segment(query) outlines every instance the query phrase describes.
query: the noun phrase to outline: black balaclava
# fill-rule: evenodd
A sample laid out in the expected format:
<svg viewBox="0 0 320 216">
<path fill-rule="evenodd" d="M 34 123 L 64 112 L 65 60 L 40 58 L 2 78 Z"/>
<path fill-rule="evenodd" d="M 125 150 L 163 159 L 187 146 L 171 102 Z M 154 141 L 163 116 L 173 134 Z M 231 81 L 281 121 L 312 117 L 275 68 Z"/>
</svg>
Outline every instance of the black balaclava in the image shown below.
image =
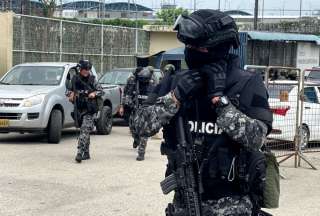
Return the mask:
<svg viewBox="0 0 320 216">
<path fill-rule="evenodd" d="M 80 75 L 80 79 L 84 81 L 84 82 L 88 82 L 91 75 L 90 73 L 87 77 L 86 75 L 86 77 L 81 75 L 82 74 L 78 74 Z"/>
<path fill-rule="evenodd" d="M 231 43 L 225 43 L 218 45 L 215 47 L 209 48 L 209 52 L 207 53 L 202 52 L 195 50 L 196 49 L 186 47 L 184 52 L 186 64 L 188 65 L 189 69 L 194 69 L 202 67 L 203 65 L 219 61 L 227 56 L 231 47 Z"/>
</svg>

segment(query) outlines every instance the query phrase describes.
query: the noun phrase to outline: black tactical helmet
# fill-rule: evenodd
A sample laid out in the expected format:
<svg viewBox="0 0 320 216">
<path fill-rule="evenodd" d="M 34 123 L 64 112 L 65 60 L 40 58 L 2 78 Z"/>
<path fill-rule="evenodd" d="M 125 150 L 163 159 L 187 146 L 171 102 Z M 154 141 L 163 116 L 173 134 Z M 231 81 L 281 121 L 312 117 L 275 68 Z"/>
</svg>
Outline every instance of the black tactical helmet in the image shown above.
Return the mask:
<svg viewBox="0 0 320 216">
<path fill-rule="evenodd" d="M 81 69 L 90 70 L 92 69 L 92 65 L 90 61 L 88 60 L 80 60 L 78 64 L 78 66 L 80 69 L 81 71 Z"/>
<path fill-rule="evenodd" d="M 236 24 L 232 17 L 220 11 L 208 9 L 204 9 L 193 12 L 191 15 L 180 15 L 176 21 L 173 29 L 178 31 L 177 37 L 182 43 L 195 46 L 200 47 L 212 48 L 220 44 L 224 43 L 228 43 L 232 44 L 234 48 L 238 48 L 240 43 L 239 38 L 237 25 Z"/>
<path fill-rule="evenodd" d="M 137 79 L 141 82 L 149 82 L 151 79 L 153 75 L 153 68 L 151 67 L 147 67 L 145 68 L 140 68 L 140 71 L 138 71 L 136 77 L 137 75 Z"/>
<path fill-rule="evenodd" d="M 175 72 L 176 70 L 175 66 L 172 64 L 167 64 L 164 68 L 164 72 L 167 73 L 169 73 L 170 74 Z"/>
</svg>

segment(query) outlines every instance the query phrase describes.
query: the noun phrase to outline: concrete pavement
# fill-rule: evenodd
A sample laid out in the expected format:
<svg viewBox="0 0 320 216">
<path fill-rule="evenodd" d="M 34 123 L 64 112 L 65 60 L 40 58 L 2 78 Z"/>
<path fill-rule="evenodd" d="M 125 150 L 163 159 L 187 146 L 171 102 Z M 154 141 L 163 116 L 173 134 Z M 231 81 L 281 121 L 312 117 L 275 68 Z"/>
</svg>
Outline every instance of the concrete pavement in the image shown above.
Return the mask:
<svg viewBox="0 0 320 216">
<path fill-rule="evenodd" d="M 77 165 L 74 161 L 76 150 L 76 130 L 68 130 L 64 132 L 62 142 L 58 144 L 47 144 L 44 136 L 40 135 L 0 134 L 0 156 L 1 160 L 0 167 L 0 216 L 7 216 L 112 216 L 157 216 L 164 215 L 164 208 L 171 197 L 162 195 L 159 184 L 163 177 L 167 159 L 159 154 L 160 140 L 149 140 L 145 161 L 141 162 L 135 161 L 136 153 L 132 146 L 132 141 L 127 127 L 114 127 L 112 134 L 108 136 L 93 135 L 91 140 L 92 160 Z M 281 208 L 275 211 L 273 215 L 286 216 L 309 216 L 320 215 L 320 186 L 319 182 L 320 176 L 319 171 L 314 171 L 306 168 L 292 169 L 293 162 L 289 161 L 280 171 L 287 177 L 282 182 Z M 308 155 L 320 169 L 320 154 Z"/>
</svg>

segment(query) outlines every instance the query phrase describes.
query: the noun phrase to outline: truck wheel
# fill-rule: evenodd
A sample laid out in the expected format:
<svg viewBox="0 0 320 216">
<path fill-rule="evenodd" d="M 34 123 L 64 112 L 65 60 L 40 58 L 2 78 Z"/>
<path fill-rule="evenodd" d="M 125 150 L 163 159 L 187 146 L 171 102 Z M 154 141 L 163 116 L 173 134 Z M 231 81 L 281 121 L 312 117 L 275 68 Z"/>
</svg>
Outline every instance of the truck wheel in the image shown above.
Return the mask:
<svg viewBox="0 0 320 216">
<path fill-rule="evenodd" d="M 48 136 L 48 143 L 53 143 L 57 144 L 59 143 L 61 139 L 62 123 L 62 113 L 60 110 L 56 109 L 53 109 L 51 113 L 48 125 L 47 138 Z"/>
<path fill-rule="evenodd" d="M 310 132 L 307 126 L 306 125 L 302 125 L 301 132 L 302 135 L 301 139 L 300 146 L 302 150 L 306 149 L 308 146 L 308 145 L 310 138 Z"/>
<path fill-rule="evenodd" d="M 102 110 L 99 118 L 97 121 L 97 126 L 96 124 L 97 132 L 98 134 L 103 135 L 107 135 L 111 133 L 113 120 L 112 113 L 112 111 L 110 107 L 106 106 L 104 106 Z"/>
</svg>

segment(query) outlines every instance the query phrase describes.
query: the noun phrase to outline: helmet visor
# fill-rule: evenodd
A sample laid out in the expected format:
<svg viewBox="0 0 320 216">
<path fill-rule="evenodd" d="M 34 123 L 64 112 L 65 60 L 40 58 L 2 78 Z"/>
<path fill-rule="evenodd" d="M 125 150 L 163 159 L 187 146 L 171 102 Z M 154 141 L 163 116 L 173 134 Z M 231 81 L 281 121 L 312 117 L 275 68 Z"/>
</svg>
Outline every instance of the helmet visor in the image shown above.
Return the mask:
<svg viewBox="0 0 320 216">
<path fill-rule="evenodd" d="M 204 31 L 203 24 L 198 21 L 195 19 L 189 16 L 184 15 L 180 15 L 177 19 L 174 25 L 174 30 L 177 30 L 179 35 L 180 35 L 183 37 L 192 39 L 196 39 L 200 38 L 204 36 Z"/>
</svg>

